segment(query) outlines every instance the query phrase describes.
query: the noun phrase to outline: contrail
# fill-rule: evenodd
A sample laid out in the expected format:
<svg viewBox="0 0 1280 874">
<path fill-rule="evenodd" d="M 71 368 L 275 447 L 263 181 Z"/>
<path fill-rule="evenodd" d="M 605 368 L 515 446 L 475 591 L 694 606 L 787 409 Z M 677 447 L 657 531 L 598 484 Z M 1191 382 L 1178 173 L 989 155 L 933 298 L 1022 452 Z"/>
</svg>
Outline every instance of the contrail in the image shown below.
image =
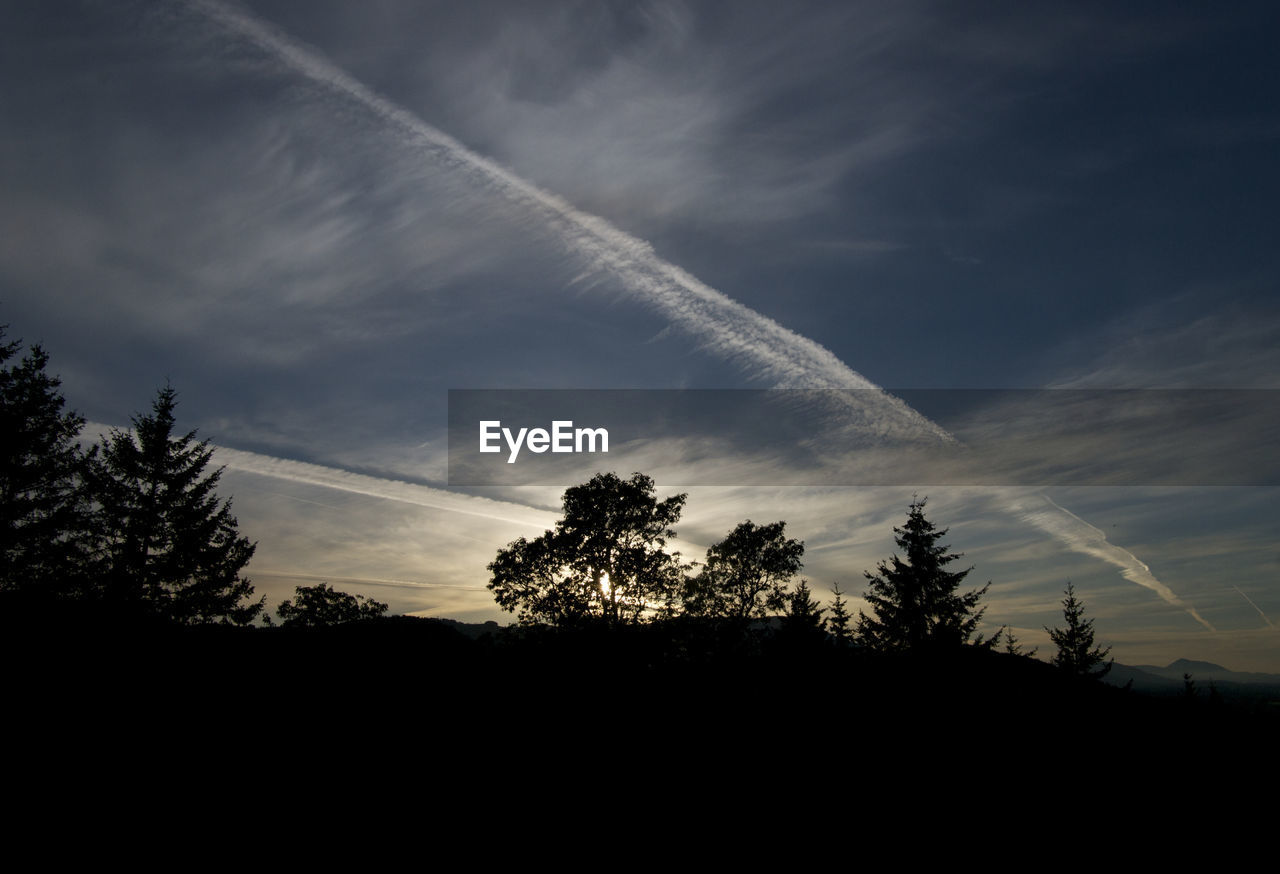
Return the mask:
<svg viewBox="0 0 1280 874">
<path fill-rule="evenodd" d="M 1103 532 L 1057 504 L 1046 495 L 1040 495 L 1049 506 L 1031 506 L 1015 503 L 1014 510 L 1021 518 L 1052 535 L 1074 551 L 1098 558 L 1118 567 L 1125 578 L 1156 593 L 1168 603 L 1187 611 L 1192 618 L 1211 631 L 1217 630 L 1196 611 L 1194 607 L 1181 600 L 1177 595 L 1151 573 L 1150 568 L 1130 552 L 1109 542 Z"/>
<path fill-rule="evenodd" d="M 834 392 L 830 401 L 847 406 L 865 428 L 878 436 L 917 440 L 924 436 L 947 444 L 955 441 L 948 432 L 848 367 L 826 348 L 737 302 L 656 255 L 651 245 L 618 229 L 599 217 L 581 212 L 562 199 L 539 188 L 492 161 L 466 148 L 463 144 L 367 87 L 318 53 L 264 22 L 215 0 L 188 0 L 190 6 L 277 58 L 290 69 L 361 104 L 403 136 L 407 145 L 425 149 L 437 160 L 513 202 L 540 215 L 565 246 L 597 269 L 616 277 L 626 289 L 703 343 L 712 353 L 740 365 L 750 376 L 783 388 L 820 389 L 865 389 L 857 395 Z"/>
<path fill-rule="evenodd" d="M 467 495 L 417 484 L 356 473 L 346 470 L 214 445 L 214 462 L 232 470 L 429 508 L 443 510 L 532 528 L 542 531 L 554 527 L 552 515 L 546 511 L 520 504 Z M 82 442 L 90 435 L 114 430 L 131 431 L 95 423 L 87 423 L 80 433 Z"/>
<path fill-rule="evenodd" d="M 514 503 L 467 495 L 407 482 L 370 476 L 330 467 L 216 446 L 215 460 L 229 469 L 425 507 L 453 512 L 545 530 L 553 527 L 554 521 L 548 512 Z"/>
<path fill-rule="evenodd" d="M 1269 619 L 1257 604 L 1250 599 L 1245 593 L 1236 586 L 1231 587 L 1240 594 L 1259 614 L 1269 628 L 1275 628 L 1274 624 Z"/>
<path fill-rule="evenodd" d="M 291 70 L 366 107 L 402 136 L 407 145 L 421 148 L 442 163 L 510 201 L 538 214 L 558 235 L 563 245 L 598 270 L 614 275 L 631 293 L 663 314 L 674 325 L 696 337 L 712 352 L 742 367 L 750 377 L 767 381 L 779 388 L 872 390 L 864 392 L 835 392 L 830 396 L 868 433 L 879 437 L 956 443 L 952 435 L 844 364 L 831 351 L 741 304 L 659 257 L 651 245 L 543 190 L 483 156 L 379 94 L 313 50 L 265 22 L 216 0 L 188 0 L 188 5 L 278 59 Z M 1213 627 L 1151 574 L 1150 569 L 1130 553 L 1107 542 L 1101 532 L 1049 501 L 1060 514 L 1056 519 L 1045 509 L 1034 515 L 1033 523 L 1076 549 L 1116 565 L 1127 579 L 1158 592 L 1163 599 L 1184 608 L 1205 627 Z"/>
<path fill-rule="evenodd" d="M 253 570 L 256 578 L 267 577 L 296 580 L 308 580 L 333 583 L 343 583 L 419 589 L 459 589 L 469 591 L 483 591 L 484 586 L 466 586 L 458 584 L 433 583 L 417 581 L 362 577 L 341 577 L 325 574 L 312 574 L 266 570 Z"/>
</svg>

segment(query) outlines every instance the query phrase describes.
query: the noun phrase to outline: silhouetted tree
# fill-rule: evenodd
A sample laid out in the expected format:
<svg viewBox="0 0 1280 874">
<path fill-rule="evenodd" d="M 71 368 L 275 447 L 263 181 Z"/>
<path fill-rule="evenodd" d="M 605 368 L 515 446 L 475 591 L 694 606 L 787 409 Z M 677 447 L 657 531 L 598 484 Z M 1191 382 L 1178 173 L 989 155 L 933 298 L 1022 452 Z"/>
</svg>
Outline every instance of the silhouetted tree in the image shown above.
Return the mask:
<svg viewBox="0 0 1280 874">
<path fill-rule="evenodd" d="M 792 576 L 800 569 L 804 547 L 801 541 L 784 537 L 785 521 L 759 526 L 748 520 L 741 523 L 724 539 L 708 549 L 702 571 L 686 581 L 683 597 L 684 609 L 691 615 L 742 621 L 765 617 L 769 611 L 783 609 L 787 602 L 787 586 Z"/>
<path fill-rule="evenodd" d="M 1026 651 L 1011 629 L 1007 627 L 1003 629 L 1005 640 L 1004 651 L 1008 654 L 1018 656 L 1033 657 L 1037 651 L 1038 647 L 1033 648 L 1030 652 Z"/>
<path fill-rule="evenodd" d="M 780 633 L 786 639 L 797 644 L 812 644 L 825 643 L 828 638 L 823 617 L 824 609 L 812 598 L 812 594 L 805 580 L 801 580 L 792 592 L 787 594 L 785 600 L 785 612 L 781 618 Z"/>
<path fill-rule="evenodd" d="M 320 627 L 337 625 L 360 620 L 381 617 L 387 610 L 389 605 L 358 595 L 353 595 L 335 590 L 327 584 L 323 583 L 311 587 L 296 586 L 294 600 L 285 600 L 276 610 L 284 627 Z"/>
<path fill-rule="evenodd" d="M 0 433 L 3 437 L 3 450 L 0 454 L 0 590 L 39 590 L 41 594 L 70 594 L 79 584 L 87 560 L 88 508 L 80 481 L 85 456 L 76 440 L 85 420 L 74 412 L 65 411 L 58 378 L 45 374 L 48 356 L 40 345 L 34 345 L 18 365 L 7 365 L 0 369 Z M 0 363 L 8 362 L 21 348 L 20 341 L 0 344 Z"/>
<path fill-rule="evenodd" d="M 213 622 L 243 624 L 250 622 L 263 610 L 263 600 L 249 601 L 254 587 L 239 575 L 254 553 L 256 545 L 240 535 L 228 501 L 220 501 L 214 491 L 223 470 L 204 474 L 213 452 L 207 441 L 195 442 L 195 430 L 179 437 L 173 434 L 176 391 L 167 386 L 159 391 L 150 415 L 133 417 L 133 431 L 114 429 L 103 441 L 101 454 L 89 465 L 91 492 L 97 506 L 96 520 L 101 534 L 100 596 L 116 608 L 151 615 L 186 625 Z"/>
<path fill-rule="evenodd" d="M 522 537 L 501 550 L 487 568 L 493 576 L 488 586 L 501 608 L 518 614 L 522 622 L 544 622 L 562 626 L 597 620 L 608 625 L 637 622 L 670 605 L 678 595 L 684 572 L 677 555 L 665 552 L 666 539 L 676 536 L 671 527 L 679 518 L 687 495 L 680 494 L 658 501 L 652 479 L 638 472 L 625 481 L 613 473 L 601 473 L 584 484 L 567 489 L 563 497 L 563 517 L 554 528 L 532 542 Z"/>
<path fill-rule="evenodd" d="M 863 597 L 876 612 L 873 618 L 860 611 L 857 626 L 858 637 L 869 647 L 883 651 L 907 650 L 927 645 L 958 645 L 971 642 L 984 610 L 976 606 L 989 585 L 962 595 L 957 592 L 959 585 L 972 569 L 956 572 L 947 571 L 946 567 L 963 556 L 938 542 L 948 531 L 936 528 L 924 515 L 926 498 L 911 502 L 905 526 L 894 529 L 896 543 L 903 552 L 902 559 L 895 553 L 888 564 L 881 562 L 875 575 L 865 572 L 870 587 Z M 979 635 L 973 643 L 990 646 L 994 640 L 984 643 Z"/>
<path fill-rule="evenodd" d="M 852 639 L 852 632 L 851 625 L 852 617 L 847 608 L 847 602 L 837 583 L 832 589 L 834 597 L 829 616 L 826 621 L 828 631 L 837 647 L 844 647 L 849 645 Z"/>
<path fill-rule="evenodd" d="M 1084 605 L 1075 597 L 1073 585 L 1068 583 L 1062 605 L 1067 628 L 1045 629 L 1058 650 L 1051 662 L 1073 676 L 1091 679 L 1102 679 L 1111 669 L 1113 661 L 1106 661 L 1111 647 L 1094 647 L 1093 621 L 1084 618 Z"/>
</svg>

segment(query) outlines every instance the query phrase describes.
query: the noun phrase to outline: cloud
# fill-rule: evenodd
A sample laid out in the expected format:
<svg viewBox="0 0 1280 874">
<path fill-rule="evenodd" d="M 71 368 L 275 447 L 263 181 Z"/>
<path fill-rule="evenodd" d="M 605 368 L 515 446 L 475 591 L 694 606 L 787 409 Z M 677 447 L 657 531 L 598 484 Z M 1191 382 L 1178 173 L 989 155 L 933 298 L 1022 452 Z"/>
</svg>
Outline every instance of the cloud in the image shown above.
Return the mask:
<svg viewBox="0 0 1280 874">
<path fill-rule="evenodd" d="M 860 431 L 882 437 L 954 442 L 949 433 L 849 368 L 827 349 L 724 295 L 658 256 L 649 244 L 543 190 L 479 154 L 379 94 L 311 50 L 262 21 L 213 0 L 190 0 L 189 6 L 259 47 L 291 70 L 364 107 L 407 146 L 431 155 L 438 164 L 539 218 L 565 249 L 582 258 L 594 271 L 616 278 L 631 294 L 670 320 L 673 326 L 694 338 L 702 348 L 742 369 L 752 379 L 785 388 L 862 388 L 874 391 L 842 396 L 857 398 L 858 407 L 840 410 L 858 420 Z M 1208 628 L 1208 623 L 1151 574 L 1150 569 L 1130 553 L 1109 543 L 1098 530 L 1046 499 L 1050 507 L 1023 508 L 1022 517 L 1076 549 L 1115 564 L 1126 578 L 1159 594 L 1163 599 L 1182 607 Z M 366 482 L 361 476 L 293 466 L 301 463 L 261 458 L 240 460 L 269 475 L 299 478 L 400 500 L 407 494 L 415 501 L 449 502 L 442 495 L 429 495 L 406 483 Z M 493 511 L 466 505 L 479 514 Z M 890 149 L 898 144 L 889 131 Z"/>
<path fill-rule="evenodd" d="M 541 531 L 551 527 L 555 522 L 544 511 L 522 505 L 463 494 L 402 481 L 369 476 L 340 469 L 220 447 L 216 450 L 215 461 L 234 470 L 394 501 L 526 526 Z"/>
<path fill-rule="evenodd" d="M 1126 550 L 1109 542 L 1103 532 L 1057 504 L 1045 494 L 1015 499 L 1009 507 L 1018 517 L 1048 533 L 1074 551 L 1095 557 L 1116 566 L 1126 579 L 1154 592 L 1168 603 L 1187 611 L 1190 616 L 1210 631 L 1217 630 L 1194 609 L 1152 574 L 1150 567 Z"/>
<path fill-rule="evenodd" d="M 554 520 L 545 510 L 516 503 L 463 494 L 399 480 L 371 476 L 341 469 L 220 446 L 216 446 L 213 463 L 235 471 L 254 474 L 290 482 L 324 488 L 518 525 L 542 531 L 552 527 Z M 97 422 L 88 422 L 82 431 L 82 441 L 91 435 L 119 430 Z"/>
<path fill-rule="evenodd" d="M 566 249 L 582 257 L 593 269 L 614 276 L 625 288 L 695 339 L 708 351 L 741 367 L 752 378 L 785 388 L 862 388 L 875 390 L 857 399 L 863 406 L 855 411 L 875 434 L 918 440 L 923 434 L 944 443 L 952 440 L 947 433 L 846 366 L 829 350 L 711 288 L 683 270 L 659 258 L 649 244 L 622 231 L 601 218 L 578 211 L 562 199 L 540 189 L 506 169 L 468 149 L 458 141 L 385 98 L 317 54 L 262 21 L 212 0 L 190 0 L 191 6 L 271 54 L 290 69 L 364 106 L 407 145 L 421 149 L 472 182 L 540 216 Z"/>
<path fill-rule="evenodd" d="M 1255 609 L 1269 628 L 1275 629 L 1275 626 L 1257 604 L 1235 585 L 1231 587 Z"/>
<path fill-rule="evenodd" d="M 1212 288 L 1187 292 L 1129 310 L 1093 336 L 1074 342 L 1101 347 L 1090 370 L 1054 382 L 1054 388 L 1242 388 L 1280 389 L 1280 315 L 1271 301 L 1246 308 L 1231 302 L 1234 294 L 1223 295 L 1228 289 Z"/>
</svg>

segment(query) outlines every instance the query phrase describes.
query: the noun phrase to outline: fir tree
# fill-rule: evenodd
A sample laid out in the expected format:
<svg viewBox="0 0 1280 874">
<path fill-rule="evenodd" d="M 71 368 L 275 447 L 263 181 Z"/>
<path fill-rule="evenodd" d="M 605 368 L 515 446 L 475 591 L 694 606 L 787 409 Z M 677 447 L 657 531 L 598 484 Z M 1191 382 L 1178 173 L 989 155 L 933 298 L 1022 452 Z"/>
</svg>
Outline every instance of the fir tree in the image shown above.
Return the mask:
<svg viewBox="0 0 1280 874">
<path fill-rule="evenodd" d="M 794 653 L 812 653 L 828 646 L 828 637 L 823 616 L 825 610 L 814 600 L 806 580 L 801 580 L 792 591 L 785 596 L 785 609 L 779 620 L 777 639 L 784 648 Z"/>
<path fill-rule="evenodd" d="M 825 635 L 825 622 L 823 618 L 824 609 L 814 601 L 806 580 L 801 580 L 796 587 L 786 598 L 786 609 L 782 619 L 782 626 L 803 633 L 812 633 Z"/>
<path fill-rule="evenodd" d="M 58 378 L 45 374 L 48 356 L 40 345 L 34 345 L 18 365 L 0 368 L 0 432 L 3 436 L 3 451 L 0 455 L 0 591 L 21 591 L 43 595 L 69 595 L 79 588 L 84 567 L 89 527 L 88 506 L 79 480 L 85 458 L 77 439 L 85 420 L 74 412 L 65 411 Z M 0 364 L 9 361 L 22 346 L 18 341 L 0 345 Z"/>
<path fill-rule="evenodd" d="M 1065 629 L 1046 629 L 1057 648 L 1057 653 L 1052 660 L 1053 664 L 1074 676 L 1091 679 L 1100 679 L 1110 671 L 1113 661 L 1106 661 L 1111 648 L 1094 647 L 1093 621 L 1085 619 L 1083 603 L 1075 598 L 1072 584 L 1068 583 L 1065 592 L 1066 598 L 1062 601 L 1064 617 L 1067 624 Z"/>
<path fill-rule="evenodd" d="M 857 624 L 858 637 L 869 647 L 883 651 L 909 650 L 927 646 L 965 645 L 972 639 L 985 608 L 979 609 L 977 605 L 989 586 L 963 594 L 957 593 L 960 584 L 973 568 L 955 572 L 946 569 L 963 554 L 949 552 L 949 547 L 938 542 L 948 531 L 939 530 L 924 515 L 926 498 L 911 502 L 905 526 L 894 529 L 896 542 L 904 556 L 893 555 L 889 563 L 880 562 L 877 575 L 865 572 L 870 587 L 863 597 L 875 611 L 874 618 L 860 612 Z M 974 642 L 988 647 L 994 640 L 984 644 L 980 635 Z"/>
<path fill-rule="evenodd" d="M 207 441 L 197 442 L 194 431 L 174 437 L 176 391 L 167 386 L 159 392 L 151 415 L 133 417 L 133 431 L 113 430 L 103 443 L 101 455 L 90 465 L 92 493 L 97 503 L 102 537 L 99 582 L 101 598 L 117 609 L 154 616 L 185 625 L 213 622 L 247 624 L 263 610 L 263 600 L 249 601 L 254 587 L 239 575 L 254 553 L 256 545 L 240 535 L 228 501 L 220 501 L 214 491 L 223 470 L 204 474 L 213 452 Z"/>
<path fill-rule="evenodd" d="M 1033 657 L 1036 653 L 1039 647 L 1034 647 L 1029 652 L 1023 647 L 1011 628 L 1005 627 L 1003 630 L 1005 638 L 1004 652 L 1010 655 L 1029 657 Z"/>
<path fill-rule="evenodd" d="M 826 620 L 828 631 L 837 647 L 843 648 L 849 645 L 852 639 L 852 632 L 851 625 L 852 617 L 847 608 L 847 602 L 837 583 L 832 590 L 834 598 L 830 611 L 830 615 Z"/>
</svg>

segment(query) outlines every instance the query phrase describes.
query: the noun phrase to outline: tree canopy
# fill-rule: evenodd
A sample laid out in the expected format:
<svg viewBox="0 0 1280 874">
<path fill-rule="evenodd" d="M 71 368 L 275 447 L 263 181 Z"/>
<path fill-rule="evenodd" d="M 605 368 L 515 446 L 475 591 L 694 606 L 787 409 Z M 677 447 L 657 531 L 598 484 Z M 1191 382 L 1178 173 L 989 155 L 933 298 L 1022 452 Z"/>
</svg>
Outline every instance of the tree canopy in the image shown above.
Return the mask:
<svg viewBox="0 0 1280 874">
<path fill-rule="evenodd" d="M 101 537 L 99 576 L 101 596 L 118 609 L 152 615 L 183 624 L 214 622 L 241 624 L 249 623 L 263 610 L 263 600 L 251 601 L 253 585 L 239 575 L 254 553 L 256 545 L 240 535 L 228 501 L 220 501 L 215 491 L 223 470 L 204 473 L 214 451 L 206 441 L 196 442 L 195 432 L 174 436 L 176 391 L 167 386 L 159 391 L 150 415 L 133 417 L 133 431 L 115 429 L 103 440 L 102 451 L 89 467 L 91 493 L 98 505 L 97 515 Z"/>
<path fill-rule="evenodd" d="M 613 473 L 600 473 L 587 483 L 567 489 L 563 496 L 563 516 L 554 529 L 531 541 L 522 537 L 502 549 L 487 567 L 493 576 L 488 586 L 501 608 L 518 613 L 521 622 L 543 622 L 564 626 L 596 621 L 609 625 L 635 623 L 671 606 L 678 596 L 684 573 L 678 555 L 665 552 L 666 540 L 676 535 L 671 526 L 678 521 L 687 495 L 680 494 L 658 501 L 652 479 L 640 472 L 625 480 Z"/>
<path fill-rule="evenodd" d="M 785 521 L 760 526 L 748 520 L 741 523 L 721 541 L 708 549 L 703 570 L 687 581 L 683 598 L 685 610 L 691 615 L 742 621 L 765 617 L 769 611 L 783 609 L 786 605 L 788 582 L 802 566 L 803 541 L 785 538 Z"/>
<path fill-rule="evenodd" d="M 284 627 L 325 627 L 382 616 L 389 609 L 387 604 L 358 595 L 337 591 L 325 583 L 308 587 L 298 586 L 295 590 L 295 598 L 281 603 L 277 611 Z"/>
<path fill-rule="evenodd" d="M 1073 585 L 1069 582 L 1064 593 L 1066 597 L 1062 602 L 1066 628 L 1045 628 L 1057 650 L 1051 663 L 1073 676 L 1089 679 L 1102 679 L 1111 669 L 1113 661 L 1106 661 L 1112 647 L 1094 646 L 1093 620 L 1084 618 L 1084 604 L 1075 597 Z"/>
<path fill-rule="evenodd" d="M 964 594 L 958 592 L 959 586 L 972 569 L 949 571 L 948 566 L 962 557 L 961 553 L 950 553 L 950 546 L 938 543 L 947 533 L 946 529 L 939 530 L 924 514 L 926 499 L 917 499 L 910 504 L 905 526 L 894 528 L 895 540 L 903 555 L 894 554 L 889 562 L 880 562 L 876 574 L 864 572 L 870 587 L 863 596 L 876 612 L 873 618 L 859 612 L 857 629 L 860 640 L 871 648 L 886 651 L 896 651 L 928 646 L 966 644 L 973 638 L 984 611 L 976 606 L 991 584 Z M 975 642 L 983 642 L 980 635 Z"/>
</svg>

